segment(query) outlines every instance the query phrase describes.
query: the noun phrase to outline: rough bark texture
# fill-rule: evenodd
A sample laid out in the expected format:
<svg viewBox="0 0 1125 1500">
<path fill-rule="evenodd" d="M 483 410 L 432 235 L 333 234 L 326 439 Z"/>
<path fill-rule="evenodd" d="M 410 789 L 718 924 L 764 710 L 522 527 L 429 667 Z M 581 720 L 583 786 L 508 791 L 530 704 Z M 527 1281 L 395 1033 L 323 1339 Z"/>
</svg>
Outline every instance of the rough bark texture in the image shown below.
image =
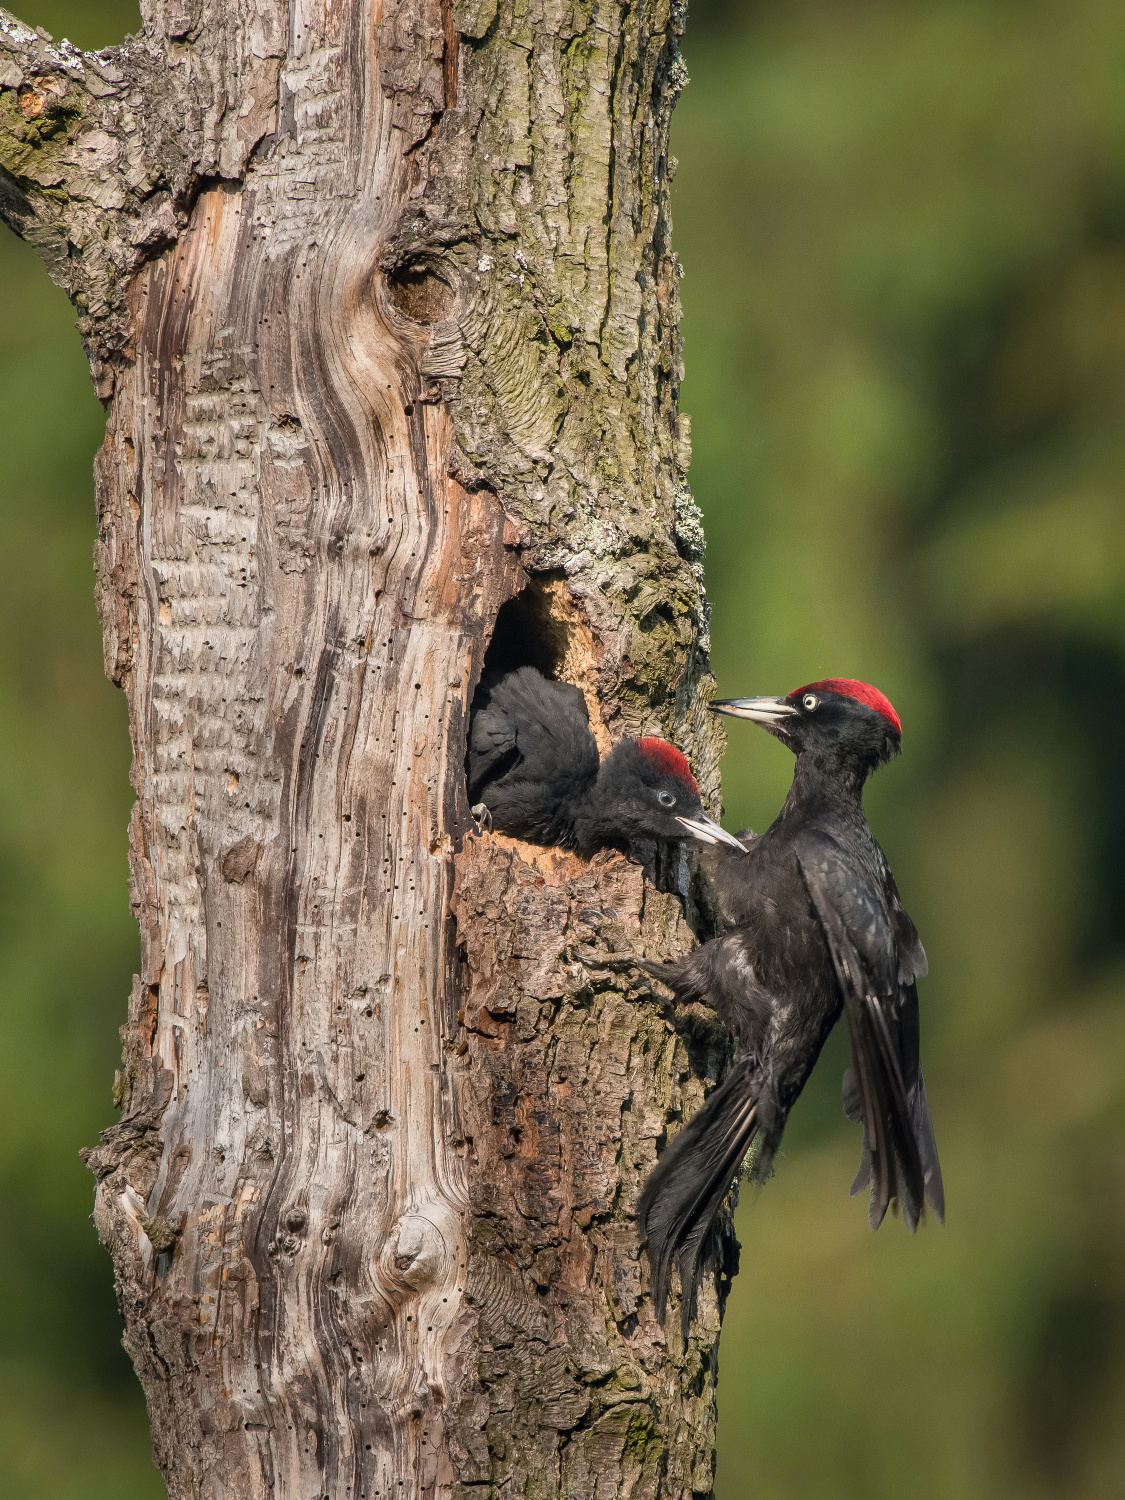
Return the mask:
<svg viewBox="0 0 1125 1500">
<path fill-rule="evenodd" d="M 384 0 L 143 0 L 144 32 L 120 48 L 85 56 L 0 14 L 0 211 L 71 295 L 109 422 L 98 464 L 98 593 L 109 673 L 127 692 L 133 740 L 132 895 L 142 939 L 117 1088 L 122 1118 L 93 1153 L 98 1231 L 113 1253 L 129 1348 L 148 1396 L 156 1456 L 173 1497 L 684 1496 L 711 1490 L 718 1299 L 711 1293 L 689 1348 L 654 1320 L 631 1207 L 669 1122 L 698 1102 L 725 1049 L 703 1017 L 686 1041 L 648 995 L 575 964 L 569 945 L 589 939 L 591 908 L 619 944 L 673 954 L 691 943 L 680 896 L 660 892 L 621 856 L 575 857 L 470 832 L 463 765 L 467 714 L 500 606 L 524 590 L 523 646 L 585 689 L 601 742 L 641 730 L 671 733 L 713 794 L 717 747 L 704 710 L 706 647 L 698 520 L 686 486 L 687 426 L 678 416 L 677 266 L 669 245 L 667 128 L 683 73 L 669 0 Z"/>
</svg>

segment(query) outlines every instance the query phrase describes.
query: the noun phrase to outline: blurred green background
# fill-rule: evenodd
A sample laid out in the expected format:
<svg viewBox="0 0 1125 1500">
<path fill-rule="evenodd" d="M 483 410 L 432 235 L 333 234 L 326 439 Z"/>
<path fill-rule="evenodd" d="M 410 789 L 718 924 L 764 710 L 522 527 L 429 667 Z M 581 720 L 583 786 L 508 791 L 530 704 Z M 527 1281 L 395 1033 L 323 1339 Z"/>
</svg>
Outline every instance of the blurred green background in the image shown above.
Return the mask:
<svg viewBox="0 0 1125 1500">
<path fill-rule="evenodd" d="M 1125 113 L 1125 10 L 1117 0 L 977 0 L 954 3 L 694 0 L 686 52 L 693 78 L 674 123 L 676 244 L 685 266 L 686 408 L 695 417 L 693 483 L 707 520 L 715 670 L 725 694 L 780 692 L 829 673 L 875 680 L 904 717 L 905 756 L 872 784 L 868 808 L 932 958 L 923 993 L 925 1066 L 946 1176 L 950 1222 L 909 1237 L 896 1221 L 870 1236 L 863 1204 L 847 1197 L 859 1145 L 838 1104 L 844 1042 L 837 1037 L 796 1111 L 774 1179 L 739 1210 L 743 1254 L 721 1349 L 719 1500 L 1118 1500 L 1125 1491 Z M 127 735 L 124 700 L 102 678 L 89 557 L 94 530 L 91 459 L 103 428 L 67 305 L 23 245 L 0 233 L 0 1286 L 0 1492 L 31 1500 L 157 1497 L 139 1392 L 119 1346 L 109 1263 L 87 1220 L 93 1187 L 76 1154 L 112 1117 L 110 1089 L 137 938 L 126 905 Z M 785 795 L 791 760 L 767 735 L 735 723 L 723 772 L 729 826 L 765 827 Z M 118 40 L 138 19 L 125 0 L 24 0 L 23 18 L 86 46 Z"/>
</svg>

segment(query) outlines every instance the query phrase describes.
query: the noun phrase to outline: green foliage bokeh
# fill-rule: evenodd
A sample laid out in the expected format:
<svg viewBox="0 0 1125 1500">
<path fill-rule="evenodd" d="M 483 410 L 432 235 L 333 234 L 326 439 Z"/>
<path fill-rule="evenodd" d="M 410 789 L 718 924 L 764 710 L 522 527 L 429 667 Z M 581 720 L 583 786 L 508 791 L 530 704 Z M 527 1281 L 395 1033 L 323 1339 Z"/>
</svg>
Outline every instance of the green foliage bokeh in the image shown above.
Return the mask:
<svg viewBox="0 0 1125 1500">
<path fill-rule="evenodd" d="M 685 51 L 694 77 L 674 120 L 676 245 L 685 265 L 686 410 L 694 415 L 693 484 L 706 515 L 715 671 L 723 694 L 778 692 L 827 674 L 875 680 L 904 718 L 904 757 L 872 783 L 868 809 L 928 948 L 932 975 L 922 986 L 925 1067 L 947 1181 L 948 1223 L 909 1237 L 897 1222 L 870 1236 L 862 1204 L 846 1196 L 859 1145 L 839 1106 L 844 1040 L 837 1037 L 795 1113 L 775 1178 L 741 1204 L 742 1269 L 729 1308 L 720 1357 L 720 1500 L 893 1500 L 1118 1496 L 1125 1486 L 1125 789 L 1125 10 L 1102 0 L 896 4 L 789 2 L 697 11 Z M 766 826 L 791 773 L 788 753 L 750 726 L 733 724 L 723 772 L 730 823 Z"/>
<path fill-rule="evenodd" d="M 719 1500 L 1101 1500 L 1121 1493 L 1125 1462 L 1125 299 L 1125 10 L 1108 0 L 697 0 L 685 49 L 693 80 L 675 115 L 675 240 L 685 266 L 686 408 L 694 417 L 693 487 L 706 516 L 714 664 L 723 693 L 778 692 L 829 673 L 875 680 L 904 718 L 905 756 L 872 784 L 868 808 L 931 954 L 923 995 L 927 1078 L 946 1172 L 949 1223 L 909 1237 L 896 1221 L 870 1236 L 863 1205 L 847 1197 L 859 1145 L 838 1104 L 843 1039 L 835 1039 L 797 1110 L 774 1178 L 739 1208 L 742 1260 L 721 1349 Z M 0 1278 L 0 1491 L 27 1499 L 156 1497 L 141 1400 L 118 1340 L 109 1263 L 87 1219 L 93 1187 L 76 1154 L 111 1119 L 110 1088 L 137 939 L 125 899 L 128 737 L 123 699 L 103 680 L 89 560 L 94 528 L 90 462 L 103 428 L 67 305 L 30 252 L 5 233 L 0 240 Z M 765 826 L 781 802 L 791 769 L 785 751 L 750 726 L 733 724 L 723 774 L 729 826 Z M 23 18 L 86 46 L 117 40 L 137 22 L 125 0 L 27 0 Z"/>
</svg>

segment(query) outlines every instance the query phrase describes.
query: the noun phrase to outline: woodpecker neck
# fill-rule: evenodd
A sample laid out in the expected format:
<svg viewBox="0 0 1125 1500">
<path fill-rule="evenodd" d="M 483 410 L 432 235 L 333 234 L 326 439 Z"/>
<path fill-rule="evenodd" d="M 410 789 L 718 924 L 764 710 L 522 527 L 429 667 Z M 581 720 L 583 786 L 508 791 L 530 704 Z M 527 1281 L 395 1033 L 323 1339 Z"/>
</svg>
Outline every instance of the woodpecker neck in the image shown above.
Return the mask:
<svg viewBox="0 0 1125 1500">
<path fill-rule="evenodd" d="M 814 805 L 826 802 L 837 805 L 842 803 L 861 810 L 864 785 L 873 767 L 868 762 L 827 753 L 817 747 L 800 750 L 796 758 L 793 781 L 782 812 L 804 811 Z"/>
<path fill-rule="evenodd" d="M 573 832 L 574 846 L 581 851 L 596 848 L 608 842 L 612 843 L 614 831 L 611 807 L 607 806 L 606 788 L 600 771 L 598 778 L 574 798 L 568 810 L 568 821 Z"/>
</svg>

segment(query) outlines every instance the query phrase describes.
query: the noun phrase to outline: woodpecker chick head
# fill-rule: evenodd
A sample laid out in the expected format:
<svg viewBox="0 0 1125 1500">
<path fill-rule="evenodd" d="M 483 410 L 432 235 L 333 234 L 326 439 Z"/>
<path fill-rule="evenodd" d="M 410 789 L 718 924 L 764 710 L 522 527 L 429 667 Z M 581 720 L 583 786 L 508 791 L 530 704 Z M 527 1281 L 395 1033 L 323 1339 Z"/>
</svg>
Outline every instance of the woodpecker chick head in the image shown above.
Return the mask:
<svg viewBox="0 0 1125 1500">
<path fill-rule="evenodd" d="M 901 721 L 888 699 L 875 686 L 852 679 L 832 678 L 805 685 L 780 698 L 756 698 L 717 700 L 710 705 L 714 711 L 759 722 L 798 755 L 806 754 L 823 761 L 851 765 L 869 772 L 901 751 Z"/>
<path fill-rule="evenodd" d="M 655 738 L 621 740 L 602 764 L 592 798 L 591 817 L 596 826 L 591 835 L 627 846 L 635 842 L 682 840 L 689 835 L 705 843 L 730 843 L 742 850 L 736 839 L 704 815 L 699 789 L 685 756 L 668 742 Z"/>
</svg>

